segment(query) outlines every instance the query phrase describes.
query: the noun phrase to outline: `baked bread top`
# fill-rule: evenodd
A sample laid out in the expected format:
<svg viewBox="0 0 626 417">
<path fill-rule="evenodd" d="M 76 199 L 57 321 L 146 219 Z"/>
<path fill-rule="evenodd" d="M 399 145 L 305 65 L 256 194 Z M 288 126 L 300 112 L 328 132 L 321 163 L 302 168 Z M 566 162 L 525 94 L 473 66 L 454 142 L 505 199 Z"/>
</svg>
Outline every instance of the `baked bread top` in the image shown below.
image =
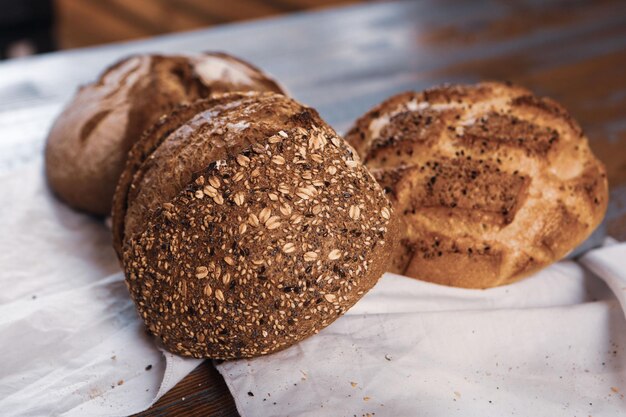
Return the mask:
<svg viewBox="0 0 626 417">
<path fill-rule="evenodd" d="M 136 55 L 121 60 L 104 71 L 97 81 L 82 87 L 56 120 L 48 135 L 46 150 L 46 174 L 50 185 L 59 197 L 74 208 L 99 215 L 110 215 L 112 197 L 128 151 L 143 131 L 178 104 L 191 102 L 215 93 L 252 90 L 282 92 L 278 84 L 258 69 L 243 61 L 222 53 L 165 56 L 159 55 Z"/>
<path fill-rule="evenodd" d="M 250 92 L 218 95 L 208 100 L 201 100 L 189 105 L 182 105 L 147 131 L 143 138 L 130 150 L 126 166 L 120 177 L 117 191 L 114 197 L 113 218 L 113 232 L 114 246 L 120 256 L 125 236 L 131 237 L 145 226 L 147 219 L 156 208 L 173 198 L 192 181 L 194 174 L 205 168 L 211 163 L 230 155 L 235 155 L 259 141 L 263 141 L 276 132 L 277 127 L 292 129 L 302 124 L 311 123 L 310 119 L 321 120 L 314 109 L 304 108 L 294 100 L 286 100 L 279 94 L 258 94 Z"/>
<path fill-rule="evenodd" d="M 391 219 L 391 204 L 351 147 L 320 119 L 317 112 L 281 95 L 269 93 L 234 93 L 198 102 L 178 110 L 149 131 L 133 148 L 116 192 L 113 219 L 130 293 L 149 330 L 160 337 L 168 350 L 187 356 L 227 359 L 257 356 L 280 350 L 315 333 L 335 320 L 375 284 L 384 271 L 395 232 Z"/>
<path fill-rule="evenodd" d="M 345 137 L 354 146 L 386 192 L 404 223 L 401 244 L 394 258 L 394 271 L 435 283 L 475 288 L 483 288 L 505 284 L 527 275 L 561 258 L 586 238 L 602 220 L 609 200 L 605 168 L 592 154 L 582 130 L 563 107 L 551 99 L 537 97 L 524 88 L 507 84 L 491 82 L 474 85 L 442 86 L 419 92 L 408 92 L 391 97 L 361 117 Z"/>
</svg>

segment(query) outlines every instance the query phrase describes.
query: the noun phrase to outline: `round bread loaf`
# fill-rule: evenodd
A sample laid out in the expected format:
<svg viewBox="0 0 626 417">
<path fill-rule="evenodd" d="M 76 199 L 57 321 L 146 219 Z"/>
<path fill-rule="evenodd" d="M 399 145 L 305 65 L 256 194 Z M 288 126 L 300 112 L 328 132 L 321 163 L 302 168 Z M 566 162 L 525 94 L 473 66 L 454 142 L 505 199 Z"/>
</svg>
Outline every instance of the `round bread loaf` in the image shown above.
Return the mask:
<svg viewBox="0 0 626 417">
<path fill-rule="evenodd" d="M 593 156 L 582 130 L 565 109 L 551 99 L 536 97 L 524 88 L 500 83 L 483 83 L 473 86 L 442 86 L 419 93 L 409 92 L 392 97 L 370 111 L 358 120 L 346 138 L 358 151 L 391 200 L 404 225 L 400 244 L 395 254 L 392 271 L 440 284 L 472 288 L 485 288 L 510 283 L 560 259 L 591 234 L 604 217 L 608 199 L 607 179 L 603 165 Z"/>
<path fill-rule="evenodd" d="M 312 110 L 284 96 L 271 93 L 232 93 L 184 106 L 162 120 L 132 148 L 114 198 L 113 219 L 116 248 L 121 255 L 129 291 L 149 331 L 158 336 L 170 351 L 186 356 L 231 359 L 268 354 L 287 347 L 319 331 L 341 315 L 378 281 L 386 266 L 394 231 L 390 224 L 391 206 L 380 187 L 359 160 L 357 153 Z"/>
<path fill-rule="evenodd" d="M 98 215 L 110 215 L 112 198 L 118 178 L 124 166 L 128 151 L 144 130 L 153 124 L 164 114 L 180 103 L 186 103 L 221 92 L 258 90 L 282 93 L 280 86 L 257 68 L 232 56 L 220 53 L 166 56 L 156 55 L 138 55 L 123 59 L 106 70 L 96 82 L 82 87 L 60 115 L 49 132 L 45 154 L 46 160 L 46 173 L 50 186 L 59 197 L 74 208 Z"/>
</svg>

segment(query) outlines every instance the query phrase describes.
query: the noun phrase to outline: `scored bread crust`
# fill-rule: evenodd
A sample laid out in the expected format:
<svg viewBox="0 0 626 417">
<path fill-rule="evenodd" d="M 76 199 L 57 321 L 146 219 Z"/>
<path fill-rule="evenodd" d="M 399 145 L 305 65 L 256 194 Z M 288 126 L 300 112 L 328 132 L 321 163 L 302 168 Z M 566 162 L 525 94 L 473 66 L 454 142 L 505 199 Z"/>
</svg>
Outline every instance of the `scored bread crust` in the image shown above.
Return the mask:
<svg viewBox="0 0 626 417">
<path fill-rule="evenodd" d="M 537 97 L 523 87 L 487 81 L 476 85 L 441 86 L 421 92 L 407 92 L 391 97 L 359 118 L 345 137 L 359 153 L 390 198 L 403 225 L 401 240 L 393 260 L 393 271 L 434 283 L 471 288 L 486 288 L 506 284 L 528 275 L 563 257 L 591 234 L 603 218 L 608 202 L 608 186 L 605 168 L 593 155 L 581 128 L 562 106 L 550 99 Z"/>
<path fill-rule="evenodd" d="M 150 332 L 160 337 L 167 350 L 186 356 L 232 359 L 262 355 L 281 350 L 321 330 L 350 308 L 382 275 L 397 232 L 389 201 L 367 169 L 361 164 L 355 151 L 317 116 L 317 112 L 283 96 L 267 93 L 231 94 L 199 102 L 174 114 L 173 121 L 164 120 L 134 147 L 116 193 L 115 221 L 126 220 L 115 228 L 122 231 L 122 258 L 130 293 Z M 136 227 L 127 228 L 130 217 L 142 216 Z M 141 195 L 150 196 L 152 204 L 140 203 Z M 239 125 L 236 131 L 225 130 L 226 125 Z M 211 109 L 210 117 L 199 116 L 204 110 Z M 137 203 L 142 210 L 128 209 Z"/>
<path fill-rule="evenodd" d="M 136 55 L 121 60 L 105 70 L 96 81 L 80 88 L 72 100 L 57 119 L 49 132 L 45 153 L 47 178 L 51 187 L 60 198 L 74 208 L 99 215 L 110 215 L 112 197 L 128 151 L 144 130 L 177 105 L 222 92 L 251 90 L 284 92 L 278 84 L 257 68 L 237 58 L 221 53 L 196 54 L 164 56 L 160 55 Z"/>
</svg>

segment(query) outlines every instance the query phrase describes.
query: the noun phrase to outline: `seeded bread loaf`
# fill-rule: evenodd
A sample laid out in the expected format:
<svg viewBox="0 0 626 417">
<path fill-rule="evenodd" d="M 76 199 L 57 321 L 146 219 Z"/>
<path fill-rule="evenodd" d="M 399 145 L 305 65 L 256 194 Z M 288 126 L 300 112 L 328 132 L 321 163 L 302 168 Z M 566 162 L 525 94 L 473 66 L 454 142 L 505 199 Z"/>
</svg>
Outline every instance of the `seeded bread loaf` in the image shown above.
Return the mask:
<svg viewBox="0 0 626 417">
<path fill-rule="evenodd" d="M 82 87 L 57 119 L 49 133 L 46 149 L 46 173 L 50 186 L 59 197 L 74 208 L 99 215 L 110 215 L 112 197 L 128 151 L 143 131 L 178 104 L 190 102 L 220 92 L 253 90 L 283 92 L 276 82 L 251 65 L 231 56 L 219 53 L 167 56 L 155 55 L 138 55 L 123 59 L 106 70 L 96 82 Z"/>
<path fill-rule="evenodd" d="M 587 237 L 600 223 L 607 207 L 608 189 L 605 168 L 592 154 L 582 130 L 565 109 L 551 99 L 537 97 L 524 88 L 498 83 L 484 83 L 472 86 L 442 86 L 419 93 L 409 92 L 392 97 L 370 111 L 358 120 L 346 138 L 358 151 L 366 164 L 386 191 L 403 223 L 401 241 L 393 260 L 395 272 L 441 284 L 473 288 L 484 288 L 510 283 L 560 259 Z"/>
<path fill-rule="evenodd" d="M 375 284 L 384 271 L 393 238 L 390 203 L 370 173 L 362 165 L 353 149 L 310 109 L 284 96 L 270 93 L 232 93 L 184 106 L 160 122 L 133 147 L 115 195 L 113 218 L 116 247 L 122 258 L 128 287 L 139 312 L 150 332 L 158 336 L 170 351 L 186 356 L 229 359 L 258 356 L 281 350 L 319 331 L 341 315 Z"/>
</svg>

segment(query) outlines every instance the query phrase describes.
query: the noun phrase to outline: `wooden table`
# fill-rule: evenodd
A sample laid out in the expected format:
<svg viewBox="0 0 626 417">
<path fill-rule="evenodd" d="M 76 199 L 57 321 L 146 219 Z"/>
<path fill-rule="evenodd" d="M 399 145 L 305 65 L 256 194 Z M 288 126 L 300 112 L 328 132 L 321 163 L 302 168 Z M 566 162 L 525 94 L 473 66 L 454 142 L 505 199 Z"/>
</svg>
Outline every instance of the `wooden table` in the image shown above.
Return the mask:
<svg viewBox="0 0 626 417">
<path fill-rule="evenodd" d="M 421 89 L 443 82 L 471 82 L 488 79 L 509 80 L 527 86 L 539 94 L 551 96 L 566 106 L 585 129 L 595 153 L 607 165 L 611 187 L 611 200 L 607 216 L 608 233 L 619 239 L 626 239 L 626 2 L 613 0 L 590 2 L 580 1 L 567 6 L 564 2 L 500 1 L 464 2 L 457 0 L 370 4 L 233 25 L 143 41 L 60 53 L 0 64 L 0 172 L 6 172 L 41 155 L 43 140 L 51 121 L 79 84 L 93 79 L 102 68 L 119 57 L 136 52 L 165 52 L 223 50 L 243 57 L 266 69 L 279 78 L 296 98 L 315 107 L 338 131 L 343 131 L 355 117 L 391 94 L 410 89 Z M 237 415 L 234 404 L 222 379 L 210 362 L 205 362 L 142 416 Z"/>
</svg>

